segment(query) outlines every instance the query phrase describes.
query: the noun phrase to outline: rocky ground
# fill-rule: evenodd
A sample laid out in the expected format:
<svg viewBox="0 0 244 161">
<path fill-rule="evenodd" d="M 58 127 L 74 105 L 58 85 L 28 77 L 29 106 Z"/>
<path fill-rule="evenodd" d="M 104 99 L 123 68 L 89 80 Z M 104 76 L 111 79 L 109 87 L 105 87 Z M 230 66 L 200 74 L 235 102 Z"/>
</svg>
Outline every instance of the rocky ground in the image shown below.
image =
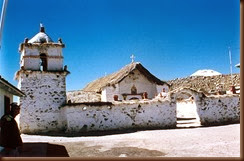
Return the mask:
<svg viewBox="0 0 244 161">
<path fill-rule="evenodd" d="M 231 75 L 229 74 L 225 75 L 207 76 L 191 76 L 184 78 L 178 78 L 173 80 L 167 81 L 171 86 L 171 90 L 173 90 L 182 87 L 190 88 L 194 89 L 198 91 L 202 91 L 207 93 L 211 93 L 219 91 L 226 91 L 230 90 L 230 87 L 232 84 L 238 87 L 239 85 L 240 87 L 240 74 L 233 74 L 231 79 Z"/>
<path fill-rule="evenodd" d="M 229 125 L 209 127 L 187 128 L 174 129 L 156 130 L 137 131 L 124 133 L 110 134 L 109 133 L 105 134 L 90 136 L 62 137 L 31 135 L 21 134 L 22 138 L 27 147 L 24 152 L 30 156 L 53 156 L 86 157 L 130 157 L 240 157 L 240 124 L 232 124 Z"/>
</svg>

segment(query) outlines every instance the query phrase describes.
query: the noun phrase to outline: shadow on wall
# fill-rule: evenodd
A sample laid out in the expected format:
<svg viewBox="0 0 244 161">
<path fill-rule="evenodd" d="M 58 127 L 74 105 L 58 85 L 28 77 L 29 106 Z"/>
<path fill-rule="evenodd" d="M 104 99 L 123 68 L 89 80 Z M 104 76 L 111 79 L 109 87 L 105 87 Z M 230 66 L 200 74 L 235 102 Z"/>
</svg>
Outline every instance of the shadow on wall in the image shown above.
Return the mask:
<svg viewBox="0 0 244 161">
<path fill-rule="evenodd" d="M 23 143 L 23 147 L 21 152 L 20 152 L 18 157 L 69 157 L 68 153 L 65 147 L 61 145 L 52 144 L 46 143 L 38 143 L 34 142 L 36 143 Z M 4 154 L 0 154 L 1 157 L 4 157 Z"/>
</svg>

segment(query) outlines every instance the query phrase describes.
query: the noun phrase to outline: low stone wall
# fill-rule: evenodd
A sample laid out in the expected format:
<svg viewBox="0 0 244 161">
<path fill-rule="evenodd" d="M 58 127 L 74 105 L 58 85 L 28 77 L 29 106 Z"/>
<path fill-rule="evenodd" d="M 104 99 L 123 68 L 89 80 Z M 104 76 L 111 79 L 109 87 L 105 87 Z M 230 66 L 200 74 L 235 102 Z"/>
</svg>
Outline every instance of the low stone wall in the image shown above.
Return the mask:
<svg viewBox="0 0 244 161">
<path fill-rule="evenodd" d="M 67 133 L 95 131 L 115 130 L 132 129 L 141 129 L 172 128 L 176 127 L 176 119 L 177 115 L 176 108 L 179 103 L 177 100 L 185 95 L 190 97 L 193 107 L 189 108 L 189 112 L 196 113 L 196 119 L 200 121 L 202 125 L 210 126 L 211 125 L 231 123 L 235 123 L 240 121 L 240 100 L 239 95 L 212 95 L 208 96 L 201 92 L 190 89 L 180 89 L 170 92 L 167 98 L 162 98 L 158 97 L 152 100 L 138 100 L 118 102 L 108 103 L 110 102 L 99 102 L 73 103 L 65 105 L 61 109 L 63 121 L 62 121 Z"/>
<path fill-rule="evenodd" d="M 232 123 L 236 123 L 240 122 L 240 99 L 239 95 L 218 95 L 220 96 L 215 96 L 203 97 L 201 102 L 197 104 L 197 108 L 200 119 L 201 124 L 206 126 L 213 125 L 218 125 Z"/>
<path fill-rule="evenodd" d="M 192 89 L 184 88 L 183 89 L 179 89 L 175 90 L 170 93 L 171 102 L 176 105 L 178 99 L 184 95 L 184 94 L 188 96 L 191 95 L 196 105 L 197 116 L 196 117 L 201 123 L 201 125 L 207 125 L 205 126 L 214 125 L 218 125 L 230 123 L 236 123 L 240 122 L 240 96 L 237 94 L 214 95 L 207 95 L 202 92 L 198 92 Z"/>
<path fill-rule="evenodd" d="M 74 104 L 66 105 L 62 107 L 62 111 L 65 117 L 67 125 L 66 124 L 67 128 L 66 132 L 82 132 L 87 131 L 110 130 L 137 129 L 167 128 L 172 128 L 176 126 L 176 108 L 175 104 L 171 104 L 168 99 L 162 99 L 164 100 L 156 99 L 158 100 L 138 101 L 114 102 L 112 105 L 106 105 L 78 104 Z"/>
<path fill-rule="evenodd" d="M 188 97 L 191 102 L 190 108 L 187 104 L 189 103 L 184 103 L 184 108 L 188 110 L 188 113 L 178 113 L 181 116 L 193 117 L 194 112 L 196 112 L 196 119 L 203 125 L 209 126 L 212 125 L 218 125 L 230 123 L 236 123 L 240 121 L 240 98 L 238 94 L 212 95 L 206 95 L 202 92 L 198 92 L 193 89 L 179 89 L 172 91 L 164 98 L 159 96 L 152 100 L 139 100 L 108 102 L 97 102 L 69 103 L 59 108 L 57 112 L 50 115 L 44 113 L 40 116 L 42 120 L 29 120 L 36 123 L 39 127 L 48 126 L 42 121 L 43 119 L 52 118 L 52 126 L 63 125 L 58 129 L 67 133 L 74 133 L 94 131 L 120 130 L 135 129 L 158 129 L 175 128 L 177 122 L 177 109 L 180 104 L 178 100 L 182 98 Z M 46 129 L 46 131 L 51 131 L 54 129 Z"/>
</svg>

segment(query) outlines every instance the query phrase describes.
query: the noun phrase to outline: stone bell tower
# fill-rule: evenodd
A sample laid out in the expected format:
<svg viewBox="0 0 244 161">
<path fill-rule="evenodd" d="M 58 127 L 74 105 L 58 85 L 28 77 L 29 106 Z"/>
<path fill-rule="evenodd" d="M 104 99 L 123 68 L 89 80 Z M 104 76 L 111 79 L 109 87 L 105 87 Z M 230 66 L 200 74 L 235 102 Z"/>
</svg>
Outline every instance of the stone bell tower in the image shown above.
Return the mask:
<svg viewBox="0 0 244 161">
<path fill-rule="evenodd" d="M 43 25 L 40 25 L 40 32 L 33 37 L 29 41 L 27 37 L 22 44 L 21 42 L 19 49 L 20 55 L 20 69 L 15 76 L 18 81 L 18 86 L 20 90 L 24 92 L 26 96 L 20 98 L 20 103 L 21 107 L 19 125 L 22 133 L 36 133 L 52 131 L 59 131 L 63 129 L 62 119 L 59 107 L 66 103 L 66 77 L 69 73 L 67 70 L 67 66 L 63 67 L 63 59 L 62 50 L 65 46 L 60 38 L 57 42 L 53 42 L 51 38 L 45 33 L 45 29 Z"/>
</svg>

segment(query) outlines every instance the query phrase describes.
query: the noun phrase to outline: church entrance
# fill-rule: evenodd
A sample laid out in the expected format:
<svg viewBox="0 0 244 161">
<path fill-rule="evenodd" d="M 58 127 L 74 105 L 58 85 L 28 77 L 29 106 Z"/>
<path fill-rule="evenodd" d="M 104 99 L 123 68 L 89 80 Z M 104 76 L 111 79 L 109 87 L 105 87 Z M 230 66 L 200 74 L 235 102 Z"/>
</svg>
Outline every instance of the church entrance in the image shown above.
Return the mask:
<svg viewBox="0 0 244 161">
<path fill-rule="evenodd" d="M 191 92 L 181 91 L 176 94 L 176 109 L 177 123 L 177 127 L 179 128 L 194 127 L 198 127 L 202 125 L 200 125 L 199 116 L 197 112 L 197 107 L 194 99 L 194 95 Z"/>
</svg>

